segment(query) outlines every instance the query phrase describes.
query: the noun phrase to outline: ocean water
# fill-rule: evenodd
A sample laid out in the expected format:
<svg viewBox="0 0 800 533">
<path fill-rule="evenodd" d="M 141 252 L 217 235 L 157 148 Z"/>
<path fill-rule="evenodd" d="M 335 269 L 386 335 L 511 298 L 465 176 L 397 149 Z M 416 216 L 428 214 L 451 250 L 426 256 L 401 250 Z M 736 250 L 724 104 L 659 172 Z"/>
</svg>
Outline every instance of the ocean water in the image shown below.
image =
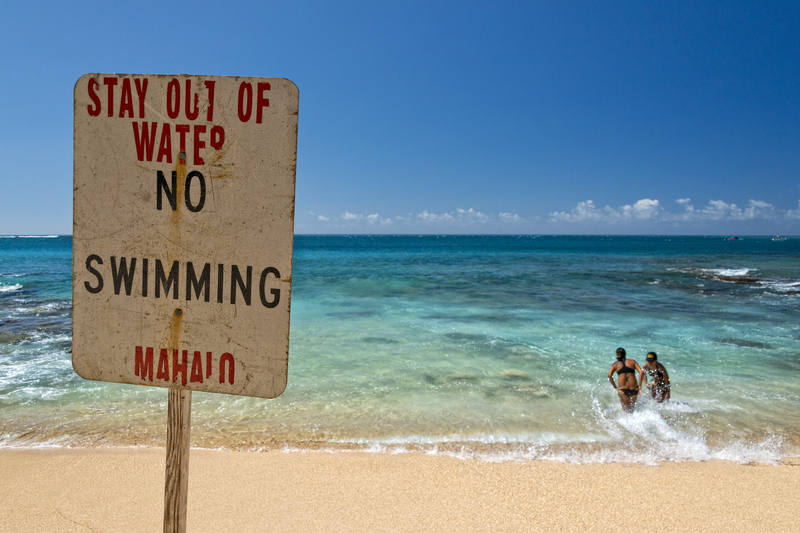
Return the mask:
<svg viewBox="0 0 800 533">
<path fill-rule="evenodd" d="M 348 450 L 433 453 L 498 460 L 548 459 L 578 463 L 620 461 L 644 463 L 717 459 L 771 463 L 800 454 L 800 237 L 777 242 L 762 236 L 729 241 L 719 237 L 527 236 L 295 236 L 288 389 L 281 397 L 271 400 L 198 393 L 193 394 L 192 446 L 229 449 Z M 71 236 L 51 236 L 35 238 L 0 237 L 0 447 L 164 446 L 166 438 L 166 389 L 84 381 L 71 369 Z M 647 351 L 656 351 L 672 378 L 672 400 L 662 405 L 640 395 L 633 414 L 624 414 L 606 375 L 619 345 L 642 364 Z"/>
</svg>

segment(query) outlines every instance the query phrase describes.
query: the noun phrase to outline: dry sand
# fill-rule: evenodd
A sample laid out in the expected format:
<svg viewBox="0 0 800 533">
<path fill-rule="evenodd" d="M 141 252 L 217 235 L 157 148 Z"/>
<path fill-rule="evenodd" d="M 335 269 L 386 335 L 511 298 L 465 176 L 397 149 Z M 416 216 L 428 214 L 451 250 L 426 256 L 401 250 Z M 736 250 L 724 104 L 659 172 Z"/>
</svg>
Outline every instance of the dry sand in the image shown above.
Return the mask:
<svg viewBox="0 0 800 533">
<path fill-rule="evenodd" d="M 188 524 L 189 532 L 554 532 L 563 531 L 800 532 L 800 460 L 790 460 L 779 466 L 734 464 L 725 462 L 673 463 L 653 467 L 621 464 L 570 465 L 545 461 L 495 463 L 421 454 L 294 452 L 235 452 L 192 450 L 190 462 Z M 156 532 L 162 529 L 165 451 L 156 449 L 122 450 L 0 450 L 0 532 Z"/>
</svg>

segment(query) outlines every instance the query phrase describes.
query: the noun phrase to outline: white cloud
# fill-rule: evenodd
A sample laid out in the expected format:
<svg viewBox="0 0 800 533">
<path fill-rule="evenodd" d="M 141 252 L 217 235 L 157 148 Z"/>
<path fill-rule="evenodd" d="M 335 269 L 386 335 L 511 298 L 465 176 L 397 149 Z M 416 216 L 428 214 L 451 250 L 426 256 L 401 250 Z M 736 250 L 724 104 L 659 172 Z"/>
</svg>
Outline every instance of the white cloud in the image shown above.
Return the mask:
<svg viewBox="0 0 800 533">
<path fill-rule="evenodd" d="M 371 224 L 377 224 L 379 223 L 384 225 L 388 224 L 392 224 L 394 222 L 389 218 L 381 218 L 376 212 L 375 214 L 367 215 L 366 220 Z"/>
<path fill-rule="evenodd" d="M 392 232 L 414 231 L 433 232 L 460 232 L 547 231 L 540 223 L 583 224 L 598 231 L 628 231 L 632 230 L 659 231 L 659 224 L 669 224 L 661 227 L 677 228 L 683 225 L 688 228 L 691 224 L 745 221 L 770 221 L 796 224 L 800 217 L 800 201 L 794 210 L 779 209 L 767 202 L 759 200 L 750 200 L 743 206 L 717 199 L 709 200 L 706 205 L 697 208 L 689 197 L 676 199 L 666 207 L 657 199 L 644 198 L 634 202 L 613 207 L 596 205 L 591 199 L 578 202 L 572 210 L 551 212 L 545 218 L 529 214 L 523 217 L 511 211 L 500 211 L 495 214 L 487 214 L 473 208 L 458 208 L 450 211 L 437 213 L 424 210 L 418 213 L 406 213 L 383 218 L 379 213 L 360 213 L 345 212 L 335 217 L 312 214 L 322 227 L 353 231 L 387 231 L 390 227 Z"/>
<path fill-rule="evenodd" d="M 460 219 L 473 220 L 483 223 L 489 220 L 488 216 L 478 211 L 476 211 L 472 208 L 466 210 L 459 208 L 456 211 Z"/>
<path fill-rule="evenodd" d="M 586 200 L 578 203 L 571 213 L 561 212 L 550 213 L 551 221 L 572 222 L 579 222 L 591 220 L 600 220 L 606 218 L 610 218 L 610 213 L 599 210 L 594 206 L 593 200 Z M 606 206 L 607 210 L 611 208 Z"/>
<path fill-rule="evenodd" d="M 502 212 L 498 215 L 501 221 L 500 222 L 518 224 L 526 221 L 518 215 L 513 213 L 506 213 Z"/>
<path fill-rule="evenodd" d="M 785 217 L 792 220 L 796 219 L 800 219 L 800 200 L 798 200 L 798 209 L 796 210 L 789 210 L 785 213 Z"/>
<path fill-rule="evenodd" d="M 694 207 L 690 202 L 690 198 L 683 198 L 676 200 L 676 204 L 677 203 L 685 207 L 685 213 L 684 217 L 689 217 L 695 211 Z"/>
<path fill-rule="evenodd" d="M 643 199 L 636 202 L 633 206 L 627 205 L 620 207 L 618 211 L 621 216 L 629 219 L 631 218 L 641 220 L 655 220 L 662 211 L 658 200 Z"/>
<path fill-rule="evenodd" d="M 710 200 L 707 206 L 698 212 L 706 216 L 700 217 L 715 220 L 738 220 L 771 219 L 776 218 L 776 211 L 773 205 L 766 202 L 754 200 L 749 200 L 749 207 L 743 209 L 732 203 L 729 204 L 721 200 Z"/>
<path fill-rule="evenodd" d="M 491 221 L 491 218 L 485 214 L 472 208 L 467 209 L 457 208 L 454 212 L 439 214 L 431 213 L 424 211 L 416 215 L 417 222 L 428 223 L 447 223 L 461 225 L 484 224 Z"/>
<path fill-rule="evenodd" d="M 340 217 L 343 221 L 354 222 L 365 221 L 371 224 L 380 224 L 384 225 L 394 223 L 390 218 L 381 218 L 378 213 L 370 214 L 366 215 L 350 213 L 351 212 L 345 212 Z M 323 221 L 322 217 L 319 219 Z M 327 220 L 327 218 L 323 220 Z"/>
<path fill-rule="evenodd" d="M 420 219 L 425 222 L 450 221 L 454 219 L 451 214 L 445 213 L 441 215 L 437 215 L 432 213 L 428 213 L 426 210 L 416 216 Z"/>
<path fill-rule="evenodd" d="M 767 202 L 756 200 L 750 200 L 745 208 L 720 200 L 710 200 L 706 206 L 696 210 L 687 197 L 675 201 L 686 210 L 676 213 L 668 212 L 661 206 L 659 200 L 642 199 L 631 205 L 624 205 L 615 209 L 609 206 L 600 209 L 595 206 L 592 200 L 581 201 L 569 212 L 550 212 L 550 222 L 578 222 L 597 221 L 601 222 L 644 221 L 676 222 L 689 221 L 773 220 L 782 217 L 791 219 L 800 217 L 800 201 L 797 211 L 788 211 L 782 212 Z"/>
</svg>

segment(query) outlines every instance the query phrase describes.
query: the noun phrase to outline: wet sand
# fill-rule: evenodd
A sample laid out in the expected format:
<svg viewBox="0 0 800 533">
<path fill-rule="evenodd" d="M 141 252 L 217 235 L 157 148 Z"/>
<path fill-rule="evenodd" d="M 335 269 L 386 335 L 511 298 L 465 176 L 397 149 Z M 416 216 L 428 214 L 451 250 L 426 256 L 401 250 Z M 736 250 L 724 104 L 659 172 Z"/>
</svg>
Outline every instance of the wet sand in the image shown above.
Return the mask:
<svg viewBox="0 0 800 533">
<path fill-rule="evenodd" d="M 188 505 L 188 531 L 194 532 L 451 532 L 610 531 L 709 532 L 796 531 L 800 518 L 800 459 L 790 459 L 779 465 L 743 465 L 721 461 L 672 463 L 650 466 L 622 464 L 571 465 L 547 461 L 493 463 L 417 453 L 398 454 L 355 452 L 232 452 L 195 449 L 191 451 Z M 23 450 L 0 450 L 0 532 L 149 532 L 162 530 L 165 451 L 159 449 Z"/>
</svg>

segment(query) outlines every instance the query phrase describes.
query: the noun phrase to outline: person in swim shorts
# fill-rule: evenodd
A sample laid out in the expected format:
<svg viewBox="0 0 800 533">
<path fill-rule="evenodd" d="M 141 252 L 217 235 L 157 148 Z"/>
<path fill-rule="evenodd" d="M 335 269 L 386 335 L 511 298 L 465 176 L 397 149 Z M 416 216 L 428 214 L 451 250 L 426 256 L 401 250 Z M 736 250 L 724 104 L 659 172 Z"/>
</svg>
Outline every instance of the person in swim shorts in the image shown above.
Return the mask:
<svg viewBox="0 0 800 533">
<path fill-rule="evenodd" d="M 646 362 L 643 368 L 645 372 L 640 378 L 639 385 L 641 391 L 642 379 L 650 392 L 651 397 L 660 403 L 670 399 L 670 379 L 665 367 L 657 361 L 657 355 L 654 351 L 647 354 Z M 652 384 L 648 383 L 647 378 L 648 374 L 653 380 Z"/>
<path fill-rule="evenodd" d="M 628 360 L 626 357 L 626 352 L 624 348 L 617 348 L 616 353 L 617 361 L 612 364 L 608 376 L 610 382 L 619 395 L 623 411 L 629 413 L 633 411 L 637 397 L 641 390 L 639 385 L 644 378 L 642 369 L 638 363 L 634 360 Z M 613 377 L 614 372 L 617 372 L 618 376 L 619 388 L 616 384 Z M 637 380 L 635 376 L 636 371 L 640 376 L 637 385 Z"/>
</svg>

